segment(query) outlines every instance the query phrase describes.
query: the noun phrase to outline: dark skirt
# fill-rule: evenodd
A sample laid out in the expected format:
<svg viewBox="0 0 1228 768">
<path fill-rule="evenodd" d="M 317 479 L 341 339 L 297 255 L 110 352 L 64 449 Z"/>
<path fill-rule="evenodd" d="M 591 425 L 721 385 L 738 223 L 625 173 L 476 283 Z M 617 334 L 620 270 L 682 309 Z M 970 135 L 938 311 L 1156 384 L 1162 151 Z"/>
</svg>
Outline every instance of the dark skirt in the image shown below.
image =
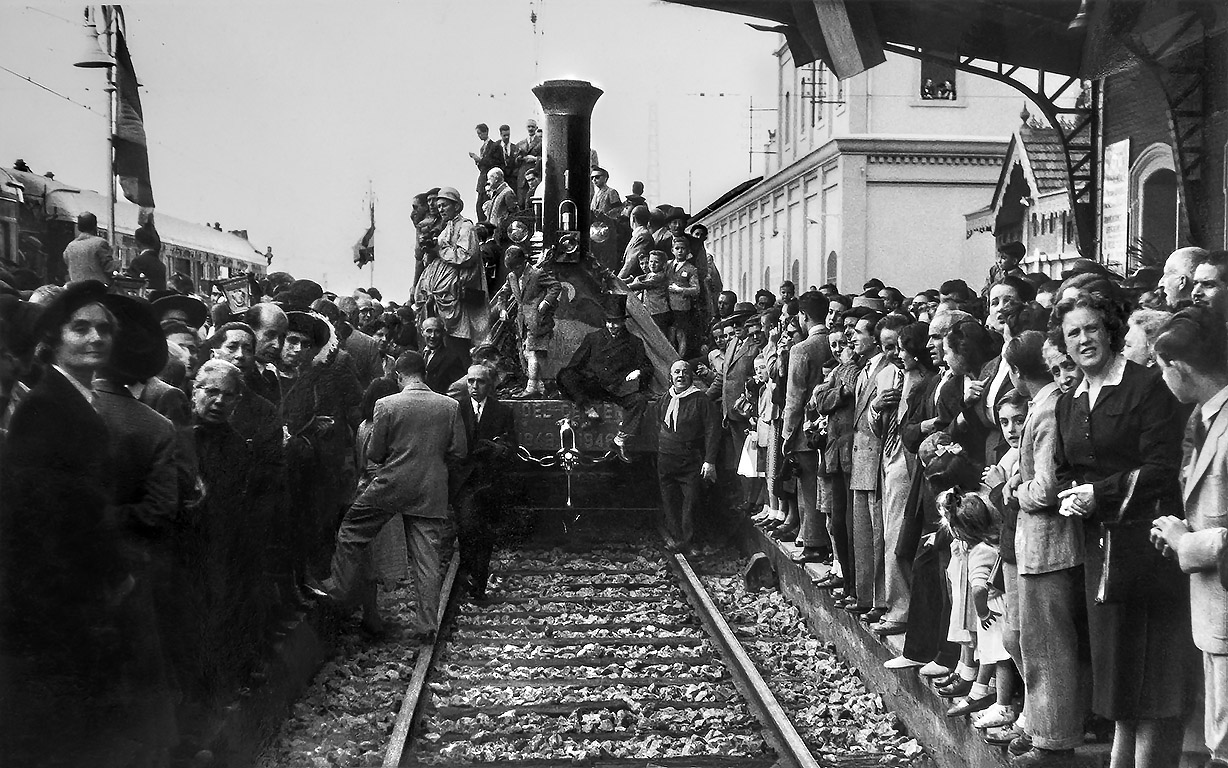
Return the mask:
<svg viewBox="0 0 1228 768">
<path fill-rule="evenodd" d="M 1201 657 L 1193 643 L 1190 626 L 1189 580 L 1174 563 L 1154 573 L 1150 589 L 1120 603 L 1096 604 L 1095 597 L 1103 569 L 1098 526 L 1089 526 L 1086 535 L 1085 587 L 1093 679 L 1093 711 L 1100 716 L 1114 720 L 1161 719 L 1181 717 L 1187 713 L 1200 687 Z"/>
</svg>

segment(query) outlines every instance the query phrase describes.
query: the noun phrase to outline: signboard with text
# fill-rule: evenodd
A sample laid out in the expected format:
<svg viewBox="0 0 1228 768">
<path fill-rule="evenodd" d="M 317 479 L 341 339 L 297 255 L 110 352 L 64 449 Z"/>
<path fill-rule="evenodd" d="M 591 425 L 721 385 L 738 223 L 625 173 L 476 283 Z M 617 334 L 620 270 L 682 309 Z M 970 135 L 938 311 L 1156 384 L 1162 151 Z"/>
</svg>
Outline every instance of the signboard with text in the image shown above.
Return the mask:
<svg viewBox="0 0 1228 768">
<path fill-rule="evenodd" d="M 1102 262 L 1126 267 L 1129 242 L 1129 186 L 1130 140 L 1127 138 L 1106 146 L 1104 151 L 1101 217 L 1100 257 Z"/>
</svg>

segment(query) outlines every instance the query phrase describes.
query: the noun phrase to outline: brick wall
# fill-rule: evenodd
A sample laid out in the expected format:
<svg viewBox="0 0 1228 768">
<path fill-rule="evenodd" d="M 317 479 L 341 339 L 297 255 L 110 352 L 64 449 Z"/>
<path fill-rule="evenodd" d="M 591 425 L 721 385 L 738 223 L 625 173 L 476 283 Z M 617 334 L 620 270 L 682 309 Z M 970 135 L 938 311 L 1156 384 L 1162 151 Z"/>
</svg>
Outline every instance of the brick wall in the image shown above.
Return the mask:
<svg viewBox="0 0 1228 768">
<path fill-rule="evenodd" d="M 1203 232 L 1201 245 L 1212 248 L 1225 248 L 1225 144 L 1228 140 L 1228 33 L 1207 39 L 1202 65 L 1204 72 L 1204 104 L 1201 200 L 1187 210 L 1181 220 L 1180 243 L 1192 243 L 1187 217 L 1196 217 L 1201 221 Z M 1156 142 L 1171 144 L 1166 99 L 1155 77 L 1145 68 L 1137 66 L 1107 77 L 1105 83 L 1104 139 L 1106 145 L 1127 138 L 1131 139 L 1131 165 L 1146 148 Z M 1176 55 L 1165 63 L 1177 66 L 1187 65 L 1193 52 L 1187 51 Z"/>
</svg>

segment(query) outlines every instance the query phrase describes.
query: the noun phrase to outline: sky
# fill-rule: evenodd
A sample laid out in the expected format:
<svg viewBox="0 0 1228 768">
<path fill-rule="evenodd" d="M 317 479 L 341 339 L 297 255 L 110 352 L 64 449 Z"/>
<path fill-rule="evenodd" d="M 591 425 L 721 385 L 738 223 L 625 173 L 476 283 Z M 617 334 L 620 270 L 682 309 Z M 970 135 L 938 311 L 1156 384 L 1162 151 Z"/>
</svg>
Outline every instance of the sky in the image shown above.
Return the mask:
<svg viewBox="0 0 1228 768">
<path fill-rule="evenodd" d="M 613 187 L 627 194 L 634 179 L 647 181 L 654 106 L 660 190 L 647 189 L 648 199 L 696 210 L 762 169 L 762 154 L 748 167 L 750 99 L 762 106 L 775 102 L 777 35 L 750 30 L 741 17 L 645 0 L 490 0 L 182 2 L 125 4 L 129 46 L 140 83 L 157 209 L 183 219 L 247 230 L 255 247 L 276 253 L 271 269 L 319 281 L 340 294 L 368 284 L 368 272 L 352 265 L 352 247 L 366 228 L 368 188 L 375 194 L 377 228 L 374 282 L 387 296 L 404 299 L 412 288 L 413 231 L 409 216 L 411 196 L 434 186 L 456 186 L 466 201 L 465 214 L 472 218 L 477 172 L 467 153 L 477 150 L 476 123 L 510 124 L 514 141 L 524 138 L 525 119 L 541 115 L 530 88 L 546 79 L 586 79 L 605 91 L 594 109 L 592 140 Z M 106 106 L 102 71 L 72 67 L 86 45 L 81 4 L 7 2 L 0 6 L 0 68 L 0 92 L 0 165 L 22 158 L 37 172 L 52 170 L 64 183 L 104 191 L 107 183 Z M 759 113 L 752 144 L 763 147 L 769 122 Z"/>
</svg>

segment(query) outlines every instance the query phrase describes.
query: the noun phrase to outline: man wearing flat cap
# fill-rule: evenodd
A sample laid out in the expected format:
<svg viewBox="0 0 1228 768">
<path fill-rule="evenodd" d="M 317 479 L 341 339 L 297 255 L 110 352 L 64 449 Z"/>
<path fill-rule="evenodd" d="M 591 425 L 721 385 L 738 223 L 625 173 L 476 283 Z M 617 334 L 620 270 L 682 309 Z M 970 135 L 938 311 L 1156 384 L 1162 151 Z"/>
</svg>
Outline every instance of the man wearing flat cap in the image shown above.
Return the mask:
<svg viewBox="0 0 1228 768">
<path fill-rule="evenodd" d="M 601 418 L 591 404 L 593 400 L 617 403 L 623 410 L 623 418 L 614 441 L 622 458 L 626 459 L 625 446 L 628 438 L 638 434 L 647 399 L 644 391 L 651 376 L 652 366 L 642 341 L 631 334 L 626 327 L 626 295 L 606 295 L 605 300 L 605 328 L 586 334 L 568 365 L 559 371 L 557 383 L 563 396 L 573 401 L 592 422 Z"/>
<path fill-rule="evenodd" d="M 68 273 L 68 282 L 76 282 L 93 279 L 110 284 L 113 275 L 120 266 L 109 243 L 97 234 L 97 218 L 93 213 L 84 212 L 78 216 L 77 225 L 78 235 L 65 248 L 63 257 Z"/>
</svg>

